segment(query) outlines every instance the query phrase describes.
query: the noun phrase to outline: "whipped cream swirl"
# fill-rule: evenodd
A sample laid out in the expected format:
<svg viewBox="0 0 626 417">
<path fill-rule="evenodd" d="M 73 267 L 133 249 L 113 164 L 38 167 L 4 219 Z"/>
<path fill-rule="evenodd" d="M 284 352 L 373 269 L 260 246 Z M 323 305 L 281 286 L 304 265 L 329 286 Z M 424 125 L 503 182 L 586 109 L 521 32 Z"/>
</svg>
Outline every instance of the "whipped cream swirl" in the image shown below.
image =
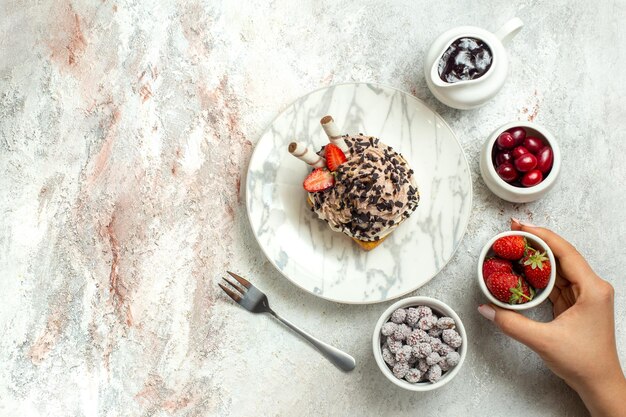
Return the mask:
<svg viewBox="0 0 626 417">
<path fill-rule="evenodd" d="M 344 139 L 349 148 L 346 161 L 335 170 L 336 182 L 334 186 L 326 190 L 309 194 L 313 207 L 313 211 L 322 219 L 326 221 L 333 230 L 342 232 L 353 238 L 364 241 L 377 241 L 389 234 L 416 210 L 419 202 L 419 193 L 413 175 L 413 171 L 401 155 L 374 137 L 359 135 L 353 136 L 344 135 Z M 324 147 L 319 152 L 320 156 L 324 154 Z"/>
</svg>

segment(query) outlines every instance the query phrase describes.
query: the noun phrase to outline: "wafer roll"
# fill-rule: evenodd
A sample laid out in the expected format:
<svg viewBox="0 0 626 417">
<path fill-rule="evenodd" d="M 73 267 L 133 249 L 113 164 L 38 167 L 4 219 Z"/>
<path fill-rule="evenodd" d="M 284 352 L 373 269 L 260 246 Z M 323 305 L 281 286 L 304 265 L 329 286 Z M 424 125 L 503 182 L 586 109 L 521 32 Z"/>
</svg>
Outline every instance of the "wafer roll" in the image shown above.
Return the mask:
<svg viewBox="0 0 626 417">
<path fill-rule="evenodd" d="M 302 142 L 290 142 L 288 149 L 291 154 L 311 166 L 315 168 L 325 167 L 325 160 L 308 147 L 307 145 Z"/>
<path fill-rule="evenodd" d="M 348 153 L 348 147 L 342 135 L 334 121 L 331 115 L 327 115 L 320 120 L 320 122 L 331 143 L 335 144 L 337 146 L 347 155 Z"/>
</svg>

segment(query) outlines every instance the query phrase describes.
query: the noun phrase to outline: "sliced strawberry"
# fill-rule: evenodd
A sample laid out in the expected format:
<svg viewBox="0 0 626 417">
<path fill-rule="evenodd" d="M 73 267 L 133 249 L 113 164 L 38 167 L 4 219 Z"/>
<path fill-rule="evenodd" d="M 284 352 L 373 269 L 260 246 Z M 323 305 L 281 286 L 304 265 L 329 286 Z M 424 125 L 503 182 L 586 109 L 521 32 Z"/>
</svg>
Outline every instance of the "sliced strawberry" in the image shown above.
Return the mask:
<svg viewBox="0 0 626 417">
<path fill-rule="evenodd" d="M 334 185 L 335 181 L 333 174 L 324 168 L 316 168 L 310 173 L 304 181 L 303 184 L 304 189 L 309 192 L 314 192 L 326 190 Z"/>
<path fill-rule="evenodd" d="M 346 162 L 347 158 L 341 149 L 337 146 L 331 143 L 325 146 L 325 151 L 326 165 L 330 171 L 335 171 L 342 163 Z"/>
</svg>

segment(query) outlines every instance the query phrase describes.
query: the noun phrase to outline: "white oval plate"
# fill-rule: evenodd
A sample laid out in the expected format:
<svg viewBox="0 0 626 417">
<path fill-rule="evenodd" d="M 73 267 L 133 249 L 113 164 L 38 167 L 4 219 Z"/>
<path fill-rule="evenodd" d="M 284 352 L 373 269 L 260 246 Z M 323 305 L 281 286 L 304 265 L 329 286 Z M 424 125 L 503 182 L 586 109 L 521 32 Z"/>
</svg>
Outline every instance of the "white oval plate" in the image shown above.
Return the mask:
<svg viewBox="0 0 626 417">
<path fill-rule="evenodd" d="M 464 234 L 469 220 L 472 203 L 471 173 L 463 151 L 453 132 L 441 117 L 415 97 L 390 87 L 364 83 L 350 83 L 323 88 L 298 99 L 279 115 L 262 135 L 251 158 L 246 179 L 246 206 L 253 233 L 266 256 L 281 273 L 299 287 L 322 298 L 343 303 L 376 303 L 399 297 L 424 285 L 440 271 L 452 257 Z M 341 131 L 351 134 L 361 133 L 377 137 L 403 155 L 415 172 L 421 200 L 417 210 L 380 245 L 370 252 L 365 252 L 348 237 L 341 233 L 334 232 L 309 209 L 302 183 L 309 171 L 308 165 L 289 154 L 287 145 L 295 139 L 307 142 L 317 150 L 328 141 L 318 121 L 327 114 L 332 115 Z"/>
</svg>

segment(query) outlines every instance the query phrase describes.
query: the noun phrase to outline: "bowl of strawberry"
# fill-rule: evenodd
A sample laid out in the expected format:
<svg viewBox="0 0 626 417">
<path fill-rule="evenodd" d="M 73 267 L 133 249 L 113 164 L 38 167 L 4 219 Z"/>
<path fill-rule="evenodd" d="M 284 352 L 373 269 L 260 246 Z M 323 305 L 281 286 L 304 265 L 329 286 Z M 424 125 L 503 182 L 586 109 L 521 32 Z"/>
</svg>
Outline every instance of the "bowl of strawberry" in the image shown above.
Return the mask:
<svg viewBox="0 0 626 417">
<path fill-rule="evenodd" d="M 481 175 L 485 183 L 492 192 L 501 198 L 514 203 L 524 203 L 534 201 L 542 197 L 554 186 L 560 171 L 561 163 L 561 156 L 559 147 L 553 135 L 545 128 L 535 123 L 518 121 L 506 124 L 495 130 L 485 143 L 481 151 L 480 164 Z"/>
<path fill-rule="evenodd" d="M 527 232 L 515 231 L 509 231 L 497 235 L 488 241 L 482 250 L 479 259 L 477 272 L 479 285 L 481 289 L 490 302 L 503 308 L 514 310 L 523 310 L 532 308 L 540 304 L 547 299 L 555 284 L 556 275 L 554 255 L 546 243 L 538 237 Z"/>
</svg>

